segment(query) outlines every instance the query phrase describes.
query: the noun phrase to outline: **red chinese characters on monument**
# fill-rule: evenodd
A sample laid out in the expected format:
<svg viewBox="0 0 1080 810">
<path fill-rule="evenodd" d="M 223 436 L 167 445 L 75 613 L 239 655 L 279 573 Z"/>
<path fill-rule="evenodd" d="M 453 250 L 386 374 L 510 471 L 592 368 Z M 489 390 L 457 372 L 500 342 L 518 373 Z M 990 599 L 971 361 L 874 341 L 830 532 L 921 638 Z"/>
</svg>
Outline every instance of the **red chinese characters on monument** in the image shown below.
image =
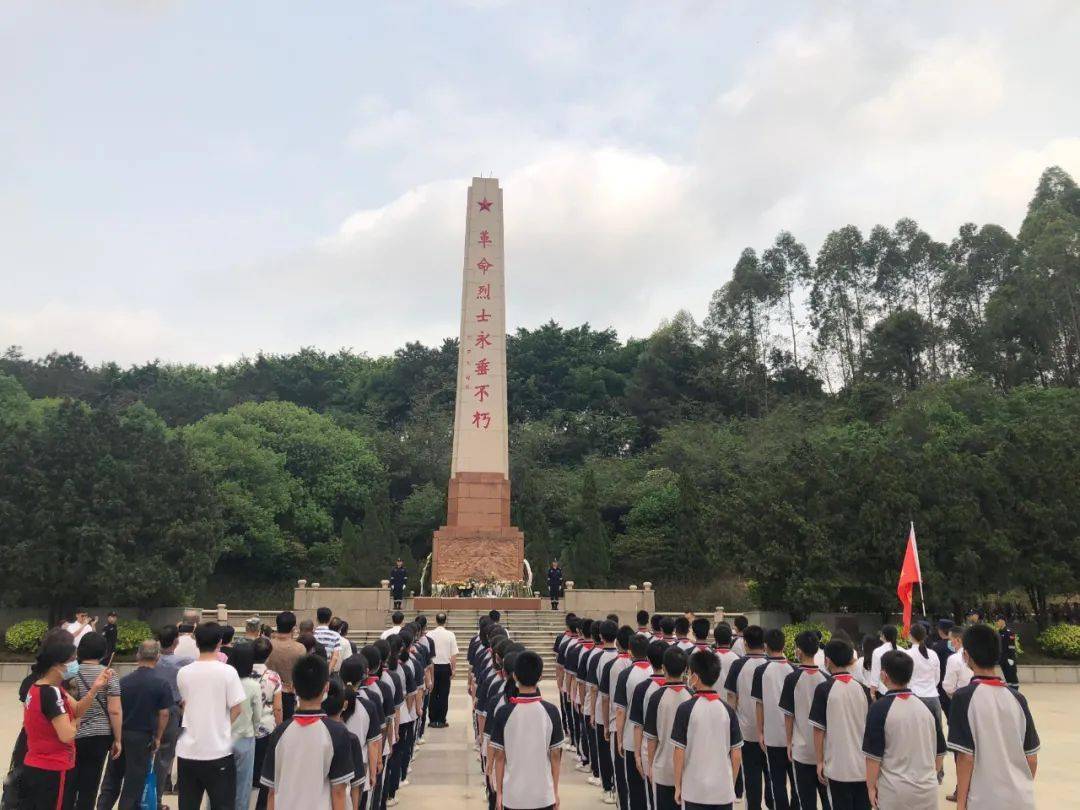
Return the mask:
<svg viewBox="0 0 1080 810">
<path fill-rule="evenodd" d="M 489 333 L 481 332 L 476 335 L 475 347 L 482 348 L 490 347 L 492 344 Z"/>
<path fill-rule="evenodd" d="M 475 373 L 479 376 L 485 376 L 489 373 L 490 365 L 488 358 L 481 358 L 475 365 Z"/>
<path fill-rule="evenodd" d="M 480 260 L 477 264 L 477 268 L 481 270 L 482 273 L 486 274 L 489 269 L 494 265 L 486 259 L 486 257 Z"/>
<path fill-rule="evenodd" d="M 473 414 L 472 423 L 475 427 L 487 430 L 491 424 L 491 414 L 488 412 L 482 412 L 478 410 Z"/>
<path fill-rule="evenodd" d="M 492 316 L 491 314 L 487 312 L 485 308 L 482 308 L 480 313 L 477 313 L 475 317 L 477 322 L 486 322 L 490 320 Z"/>
<path fill-rule="evenodd" d="M 489 231 L 485 229 L 481 231 L 480 235 L 479 242 L 482 246 L 487 247 L 493 243 L 490 237 Z"/>
<path fill-rule="evenodd" d="M 491 283 L 478 285 L 476 295 L 476 300 L 491 300 L 491 284 Z"/>
<path fill-rule="evenodd" d="M 491 387 L 486 384 L 482 384 L 475 387 L 474 392 L 474 397 L 475 397 L 482 402 L 491 396 L 489 389 Z"/>
</svg>

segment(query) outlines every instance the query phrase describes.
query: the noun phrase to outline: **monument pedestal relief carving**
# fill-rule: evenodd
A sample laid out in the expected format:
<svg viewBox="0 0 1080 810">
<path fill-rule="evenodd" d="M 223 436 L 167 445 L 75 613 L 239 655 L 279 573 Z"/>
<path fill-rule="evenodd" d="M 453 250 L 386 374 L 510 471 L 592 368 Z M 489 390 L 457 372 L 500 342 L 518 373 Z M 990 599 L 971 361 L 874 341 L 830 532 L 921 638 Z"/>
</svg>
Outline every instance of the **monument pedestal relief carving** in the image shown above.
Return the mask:
<svg viewBox="0 0 1080 810">
<path fill-rule="evenodd" d="M 506 345 L 502 191 L 494 178 L 474 178 L 467 197 L 466 239 L 462 291 L 462 306 L 451 476 L 449 481 L 447 523 L 433 534 L 432 582 L 442 584 L 489 580 L 512 582 L 523 581 L 524 535 L 510 523 L 510 483 L 508 475 L 508 428 L 506 375 Z"/>
</svg>

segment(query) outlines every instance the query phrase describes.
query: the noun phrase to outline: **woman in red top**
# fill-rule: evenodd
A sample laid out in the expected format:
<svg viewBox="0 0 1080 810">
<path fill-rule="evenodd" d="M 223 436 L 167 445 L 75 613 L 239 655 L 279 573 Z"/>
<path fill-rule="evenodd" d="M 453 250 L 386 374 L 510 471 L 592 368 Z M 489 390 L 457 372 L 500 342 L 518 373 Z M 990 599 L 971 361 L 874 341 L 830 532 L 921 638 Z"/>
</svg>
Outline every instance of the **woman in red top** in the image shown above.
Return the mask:
<svg viewBox="0 0 1080 810">
<path fill-rule="evenodd" d="M 23 773 L 20 780 L 20 810 L 60 810 L 63 804 L 67 771 L 73 767 L 75 754 L 74 740 L 79 717 L 89 701 L 83 700 L 77 705 L 62 687 L 63 682 L 69 679 L 77 669 L 74 644 L 64 641 L 51 641 L 42 647 L 33 670 L 36 679 L 28 691 L 24 707 L 24 728 L 27 744 Z M 93 683 L 88 697 L 92 699 L 107 683 L 111 670 L 104 670 Z"/>
</svg>

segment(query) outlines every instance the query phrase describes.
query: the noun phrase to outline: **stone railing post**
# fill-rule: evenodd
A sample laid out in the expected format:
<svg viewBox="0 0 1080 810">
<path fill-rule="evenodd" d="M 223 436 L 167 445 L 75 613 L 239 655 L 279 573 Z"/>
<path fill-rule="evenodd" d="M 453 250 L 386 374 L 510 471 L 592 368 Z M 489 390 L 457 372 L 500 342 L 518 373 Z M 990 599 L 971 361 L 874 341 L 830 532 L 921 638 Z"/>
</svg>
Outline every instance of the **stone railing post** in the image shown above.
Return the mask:
<svg viewBox="0 0 1080 810">
<path fill-rule="evenodd" d="M 217 623 L 228 623 L 228 612 L 226 604 L 222 603 L 216 604 Z"/>
</svg>

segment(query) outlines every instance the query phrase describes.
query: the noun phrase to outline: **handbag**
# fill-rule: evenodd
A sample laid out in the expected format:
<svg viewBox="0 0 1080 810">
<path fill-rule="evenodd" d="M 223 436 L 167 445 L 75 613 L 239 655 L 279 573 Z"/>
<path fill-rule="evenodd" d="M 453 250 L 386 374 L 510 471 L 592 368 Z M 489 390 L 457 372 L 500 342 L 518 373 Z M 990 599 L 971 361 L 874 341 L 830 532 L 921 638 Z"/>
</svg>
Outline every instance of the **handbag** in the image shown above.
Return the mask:
<svg viewBox="0 0 1080 810">
<path fill-rule="evenodd" d="M 140 802 L 139 810 L 158 810 L 158 797 L 156 773 L 153 766 L 155 757 L 151 756 L 149 767 Z"/>
</svg>

